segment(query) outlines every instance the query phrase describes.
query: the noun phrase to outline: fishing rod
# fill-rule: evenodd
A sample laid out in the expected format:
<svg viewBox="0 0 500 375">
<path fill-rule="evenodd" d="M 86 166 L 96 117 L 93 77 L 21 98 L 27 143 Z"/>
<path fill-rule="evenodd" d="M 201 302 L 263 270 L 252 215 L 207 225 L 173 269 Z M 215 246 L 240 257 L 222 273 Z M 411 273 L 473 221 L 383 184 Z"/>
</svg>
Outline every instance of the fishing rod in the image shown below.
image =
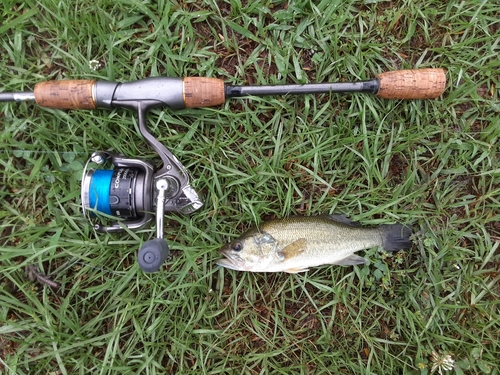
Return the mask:
<svg viewBox="0 0 500 375">
<path fill-rule="evenodd" d="M 156 238 L 145 242 L 139 251 L 138 258 L 140 267 L 146 272 L 153 272 L 159 269 L 169 253 L 167 242 L 163 239 L 163 220 L 165 212 L 193 213 L 203 205 L 197 193 L 191 186 L 187 170 L 168 149 L 149 133 L 146 127 L 146 114 L 150 109 L 164 107 L 174 109 L 208 107 L 220 105 L 229 99 L 255 96 L 320 94 L 325 93 L 359 93 L 372 94 L 384 99 L 430 99 L 439 97 L 445 89 L 446 78 L 444 69 L 424 69 L 383 72 L 370 81 L 250 86 L 229 85 L 217 78 L 191 77 L 180 78 L 168 77 L 152 77 L 124 83 L 89 80 L 59 80 L 36 83 L 33 92 L 0 92 L 0 102 L 18 102 L 31 101 L 42 107 L 64 109 L 128 108 L 137 111 L 140 133 L 158 154 L 163 166 L 157 170 L 150 162 L 105 151 L 94 152 L 85 165 L 82 178 L 81 201 L 84 216 L 93 223 L 97 232 L 117 232 L 126 228 L 135 230 L 143 227 L 156 217 Z"/>
<path fill-rule="evenodd" d="M 368 93 L 384 99 L 430 99 L 439 97 L 444 91 L 446 83 L 445 70 L 429 68 L 425 69 L 392 71 L 379 74 L 375 79 L 365 81 L 303 84 L 247 86 L 237 86 L 225 84 L 223 80 L 214 78 L 194 77 L 177 78 L 171 77 L 152 77 L 130 82 L 119 83 L 106 81 L 80 80 L 47 81 L 36 84 L 33 92 L 0 93 L 0 102 L 25 101 L 33 101 L 43 107 L 62 109 L 88 109 L 120 107 L 135 107 L 137 102 L 144 102 L 148 108 L 152 106 L 165 106 L 173 109 L 207 107 L 221 105 L 228 99 L 252 96 L 321 94 L 322 93 Z"/>
</svg>

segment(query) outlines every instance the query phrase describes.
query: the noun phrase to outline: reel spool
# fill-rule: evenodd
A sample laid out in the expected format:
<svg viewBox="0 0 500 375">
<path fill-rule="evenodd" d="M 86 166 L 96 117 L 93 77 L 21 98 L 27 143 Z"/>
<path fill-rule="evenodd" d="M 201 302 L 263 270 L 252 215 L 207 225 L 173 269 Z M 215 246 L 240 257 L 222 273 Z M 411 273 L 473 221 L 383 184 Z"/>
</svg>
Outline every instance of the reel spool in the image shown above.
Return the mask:
<svg viewBox="0 0 500 375">
<path fill-rule="evenodd" d="M 144 272 L 154 272 L 158 270 L 169 254 L 168 244 L 163 237 L 163 221 L 165 212 L 169 211 L 187 214 L 194 212 L 201 207 L 202 203 L 195 190 L 190 186 L 189 177 L 184 167 L 171 152 L 147 131 L 144 124 L 145 113 L 148 108 L 139 102 L 136 109 L 139 115 L 139 131 L 158 154 L 163 163 L 162 169 L 157 170 L 148 162 L 138 159 L 129 158 L 104 151 L 94 152 L 86 164 L 82 175 L 81 196 L 82 208 L 84 215 L 93 225 L 95 230 L 101 233 L 121 231 L 125 228 L 136 230 L 145 226 L 156 217 L 156 238 L 145 242 L 139 251 L 138 256 L 139 265 Z"/>
<path fill-rule="evenodd" d="M 95 222 L 93 227 L 100 233 L 122 231 L 124 226 L 133 229 L 138 229 L 144 226 L 152 219 L 153 201 L 152 181 L 153 177 L 153 166 L 147 162 L 135 159 L 128 159 L 106 152 L 95 152 L 85 166 L 82 179 L 81 201 L 84 215 L 89 221 L 94 222 L 97 217 L 113 217 L 118 220 L 108 226 Z M 103 167 L 107 164 L 111 164 L 114 169 L 98 169 Z M 94 164 L 96 168 L 89 168 L 92 164 Z"/>
<path fill-rule="evenodd" d="M 113 170 L 89 170 L 85 176 L 85 185 L 86 197 L 85 205 L 88 207 L 96 207 L 97 211 L 114 216 L 126 218 L 137 218 L 137 209 L 144 212 L 144 206 L 141 192 L 136 192 L 136 187 L 141 187 L 141 183 L 136 183 L 138 178 L 143 181 L 144 175 L 139 170 L 130 168 L 121 168 Z"/>
</svg>

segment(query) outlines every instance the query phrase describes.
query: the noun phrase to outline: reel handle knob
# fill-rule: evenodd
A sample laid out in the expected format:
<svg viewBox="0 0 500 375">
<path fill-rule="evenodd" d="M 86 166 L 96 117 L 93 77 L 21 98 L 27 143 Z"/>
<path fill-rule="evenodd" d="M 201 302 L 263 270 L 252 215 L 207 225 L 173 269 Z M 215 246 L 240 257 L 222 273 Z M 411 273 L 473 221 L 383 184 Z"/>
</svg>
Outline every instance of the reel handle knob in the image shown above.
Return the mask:
<svg viewBox="0 0 500 375">
<path fill-rule="evenodd" d="M 138 256 L 139 267 L 145 272 L 156 272 L 169 255 L 169 248 L 167 243 L 163 237 L 163 218 L 164 212 L 165 192 L 169 189 L 170 185 L 167 179 L 161 178 L 156 181 L 157 197 L 156 206 L 156 215 L 157 237 L 156 239 L 149 240 L 145 242 L 139 251 Z"/>
<path fill-rule="evenodd" d="M 156 238 L 145 242 L 139 251 L 138 256 L 138 262 L 141 269 L 145 272 L 150 272 L 148 273 L 156 272 L 167 258 L 170 252 L 167 242 L 162 238 Z"/>
</svg>

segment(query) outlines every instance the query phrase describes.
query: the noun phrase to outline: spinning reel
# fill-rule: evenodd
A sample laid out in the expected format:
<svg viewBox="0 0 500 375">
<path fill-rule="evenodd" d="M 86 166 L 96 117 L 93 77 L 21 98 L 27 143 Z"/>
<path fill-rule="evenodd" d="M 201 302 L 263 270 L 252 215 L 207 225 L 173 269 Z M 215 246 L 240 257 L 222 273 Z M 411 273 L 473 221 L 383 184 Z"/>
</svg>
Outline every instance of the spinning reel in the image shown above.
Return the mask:
<svg viewBox="0 0 500 375">
<path fill-rule="evenodd" d="M 145 114 L 150 107 L 143 102 L 137 102 L 133 104 L 139 113 L 139 129 L 141 134 L 159 155 L 163 164 L 160 170 L 155 170 L 152 164 L 140 159 L 129 158 L 104 151 L 94 152 L 86 163 L 83 174 L 81 190 L 82 209 L 85 217 L 94 224 L 95 230 L 102 233 L 122 231 L 125 227 L 132 230 L 136 230 L 145 226 L 156 217 L 156 238 L 145 242 L 138 253 L 138 261 L 142 270 L 146 272 L 154 272 L 158 270 L 169 254 L 168 244 L 163 237 L 163 221 L 165 212 L 176 212 L 187 214 L 194 212 L 201 207 L 202 203 L 195 190 L 190 186 L 189 177 L 184 167 L 170 151 L 147 131 L 145 124 Z M 114 220 L 108 224 L 97 223 L 97 219 L 107 219 Z M 113 169 L 103 169 L 108 167 Z"/>
</svg>

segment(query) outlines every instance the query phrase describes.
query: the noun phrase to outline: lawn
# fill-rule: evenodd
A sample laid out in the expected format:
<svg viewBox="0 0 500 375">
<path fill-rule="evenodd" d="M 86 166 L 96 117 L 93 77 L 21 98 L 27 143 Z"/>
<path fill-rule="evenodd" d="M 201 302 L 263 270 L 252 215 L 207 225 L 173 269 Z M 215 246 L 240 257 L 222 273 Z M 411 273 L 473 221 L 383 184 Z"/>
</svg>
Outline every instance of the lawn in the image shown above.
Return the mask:
<svg viewBox="0 0 500 375">
<path fill-rule="evenodd" d="M 83 167 L 92 151 L 105 150 L 157 162 L 157 154 L 138 133 L 136 114 L 127 110 L 51 110 L 28 103 L 0 103 L 0 372 L 7 374 L 425 374 L 500 374 L 500 161 L 498 141 L 500 134 L 500 9 L 495 1 L 428 0 L 372 1 L 246 1 L 38 0 L 4 0 L 0 9 L 0 91 L 30 91 L 39 81 L 66 79 L 129 81 L 151 76 L 198 76 L 220 78 L 233 85 L 352 81 L 370 79 L 383 72 L 400 69 L 443 68 L 447 70 L 447 89 L 439 99 L 406 101 L 381 99 L 369 94 L 332 94 L 232 99 L 220 107 L 182 110 L 154 109 L 148 116 L 148 129 L 186 166 L 194 188 L 203 196 L 204 206 L 191 215 L 165 214 L 165 235 L 172 254 L 158 273 L 143 273 L 135 260 L 140 245 L 156 236 L 155 227 L 113 234 L 98 234 L 80 213 L 80 184 Z M 401 223 L 414 225 L 413 249 L 392 255 L 375 248 L 359 253 L 370 260 L 370 265 L 350 267 L 322 266 L 301 274 L 235 272 L 215 265 L 219 247 L 254 225 L 270 218 L 338 212 L 364 224 Z M 56 288 L 28 279 L 24 269 L 31 264 L 60 285 Z"/>
</svg>

